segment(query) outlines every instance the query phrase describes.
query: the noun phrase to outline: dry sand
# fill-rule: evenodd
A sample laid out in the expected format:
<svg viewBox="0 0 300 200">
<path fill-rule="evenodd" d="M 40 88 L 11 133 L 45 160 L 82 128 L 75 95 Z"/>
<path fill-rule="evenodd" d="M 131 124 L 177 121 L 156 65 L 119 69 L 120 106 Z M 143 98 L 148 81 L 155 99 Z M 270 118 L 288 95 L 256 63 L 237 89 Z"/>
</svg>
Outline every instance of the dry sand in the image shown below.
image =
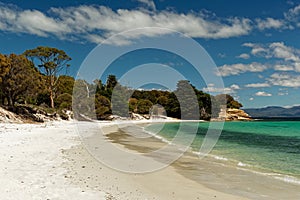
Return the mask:
<svg viewBox="0 0 300 200">
<path fill-rule="evenodd" d="M 0 177 L 0 199 L 23 199 L 21 200 L 31 199 L 118 199 L 122 200 L 127 199 L 235 199 L 244 199 L 241 197 L 235 196 L 210 189 L 177 173 L 174 167 L 170 166 L 162 170 L 156 172 L 145 174 L 130 174 L 119 172 L 103 165 L 94 159 L 88 152 L 81 143 L 80 137 L 76 134 L 76 128 L 72 122 L 58 122 L 38 125 L 18 124 L 0 124 L 0 148 L 1 152 L 0 157 L 1 162 L 0 165 L 1 172 Z"/>
</svg>

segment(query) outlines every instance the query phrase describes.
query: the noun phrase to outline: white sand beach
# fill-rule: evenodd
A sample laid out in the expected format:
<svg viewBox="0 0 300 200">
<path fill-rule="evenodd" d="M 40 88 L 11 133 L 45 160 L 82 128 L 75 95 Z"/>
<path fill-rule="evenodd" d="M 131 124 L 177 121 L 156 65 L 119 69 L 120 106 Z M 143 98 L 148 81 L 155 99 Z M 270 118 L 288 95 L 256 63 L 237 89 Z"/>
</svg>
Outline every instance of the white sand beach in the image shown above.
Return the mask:
<svg viewBox="0 0 300 200">
<path fill-rule="evenodd" d="M 12 199 L 73 199 L 170 199 L 245 199 L 239 196 L 235 196 L 210 189 L 181 175 L 171 166 L 153 173 L 143 174 L 138 175 L 119 172 L 105 166 L 93 158 L 87 151 L 81 143 L 80 137 L 78 136 L 74 122 L 52 122 L 41 124 L 14 124 L 0 123 L 0 147 L 1 151 L 0 158 L 0 174 L 0 186 L 1 199 L 5 200 Z"/>
</svg>

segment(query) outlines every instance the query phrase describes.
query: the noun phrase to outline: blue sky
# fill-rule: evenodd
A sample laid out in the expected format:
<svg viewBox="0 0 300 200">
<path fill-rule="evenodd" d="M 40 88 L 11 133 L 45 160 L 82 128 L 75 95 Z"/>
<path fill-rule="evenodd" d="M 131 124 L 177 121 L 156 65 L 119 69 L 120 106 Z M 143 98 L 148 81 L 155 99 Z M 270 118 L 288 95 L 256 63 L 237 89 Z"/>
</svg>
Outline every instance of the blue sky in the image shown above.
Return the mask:
<svg viewBox="0 0 300 200">
<path fill-rule="evenodd" d="M 246 108 L 273 105 L 288 106 L 300 104 L 300 3 L 291 0 L 261 1 L 256 0 L 248 1 L 208 0 L 204 1 L 184 0 L 110 0 L 70 1 L 52 0 L 34 1 L 0 0 L 0 53 L 4 54 L 15 53 L 21 53 L 37 46 L 49 46 L 62 49 L 72 57 L 70 75 L 75 75 L 81 64 L 89 53 L 98 44 L 111 36 L 120 32 L 136 28 L 156 26 L 173 29 L 193 38 L 209 53 L 219 70 L 216 75 L 223 78 L 225 86 L 224 91 L 231 94 L 240 100 Z M 148 57 L 154 53 L 146 50 L 121 57 L 112 64 L 111 70 L 107 70 L 105 75 L 112 72 L 119 76 L 131 67 L 153 61 Z M 189 64 L 180 58 L 161 53 L 156 53 L 154 61 L 180 68 L 184 72 L 193 76 L 193 71 L 188 69 Z M 117 47 L 123 46 L 143 37 L 155 37 L 161 33 L 155 33 L 147 35 L 135 35 L 117 40 L 110 45 Z M 221 90 L 212 83 L 204 85 L 202 80 L 191 79 L 192 83 L 198 88 L 213 93 Z"/>
</svg>

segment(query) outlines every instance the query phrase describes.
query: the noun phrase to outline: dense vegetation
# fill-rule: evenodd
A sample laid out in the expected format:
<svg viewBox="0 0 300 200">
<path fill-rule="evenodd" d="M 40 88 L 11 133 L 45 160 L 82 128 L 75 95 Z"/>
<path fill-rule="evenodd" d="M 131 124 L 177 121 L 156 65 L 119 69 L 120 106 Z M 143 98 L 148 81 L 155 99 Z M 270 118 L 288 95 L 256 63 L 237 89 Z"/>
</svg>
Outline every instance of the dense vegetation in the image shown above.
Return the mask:
<svg viewBox="0 0 300 200">
<path fill-rule="evenodd" d="M 92 109 L 90 105 L 94 106 L 97 119 L 103 119 L 112 114 L 128 117 L 131 112 L 143 114 L 149 114 L 150 110 L 163 110 L 170 117 L 182 118 L 183 113 L 185 119 L 208 119 L 212 117 L 212 103 L 218 105 L 222 98 L 226 98 L 227 103 L 227 107 L 238 108 L 242 106 L 239 102 L 235 101 L 230 95 L 222 95 L 212 96 L 197 89 L 186 80 L 182 80 L 177 83 L 177 89 L 174 91 L 150 90 L 136 90 L 119 85 L 115 75 L 109 75 L 105 84 L 100 80 L 95 80 L 92 84 L 82 80 L 78 80 L 75 82 L 74 78 L 66 75 L 62 75 L 64 70 L 70 67 L 68 63 L 71 59 L 63 50 L 47 47 L 38 47 L 34 49 L 25 51 L 22 55 L 14 55 L 16 54 L 4 55 L 0 54 L 0 104 L 12 110 L 21 105 L 30 105 L 57 110 L 72 109 L 72 95 L 76 96 L 73 106 L 83 114 L 89 114 Z M 186 95 L 188 89 L 193 90 L 193 95 Z M 189 103 L 194 100 L 199 105 L 193 105 Z M 217 106 L 213 109 L 217 109 L 214 113 L 218 113 L 219 107 Z M 73 94 L 73 87 L 75 83 L 76 87 Z M 185 96 L 179 100 L 178 96 Z"/>
</svg>

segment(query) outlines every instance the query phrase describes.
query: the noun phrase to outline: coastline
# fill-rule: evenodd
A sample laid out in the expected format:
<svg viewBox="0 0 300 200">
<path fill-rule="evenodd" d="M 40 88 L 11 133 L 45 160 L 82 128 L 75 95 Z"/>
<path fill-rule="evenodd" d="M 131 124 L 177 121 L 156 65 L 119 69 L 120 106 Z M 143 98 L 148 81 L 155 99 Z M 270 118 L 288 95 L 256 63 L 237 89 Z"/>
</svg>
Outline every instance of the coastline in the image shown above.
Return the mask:
<svg viewBox="0 0 300 200">
<path fill-rule="evenodd" d="M 214 165 L 210 162 L 198 159 L 195 155 L 187 154 L 170 166 L 155 172 L 143 174 L 129 174 L 117 171 L 106 166 L 95 159 L 84 146 L 76 128 L 76 122 L 53 122 L 41 124 L 0 124 L 1 133 L 0 138 L 1 158 L 2 162 L 1 167 L 2 199 L 42 199 L 46 198 L 53 199 L 84 199 L 182 199 L 247 199 L 247 194 L 233 192 L 237 189 L 223 181 L 216 185 L 214 179 L 221 174 L 228 176 L 237 172 L 242 177 L 247 177 L 250 172 L 242 172 L 235 169 L 225 170 L 221 163 Z M 138 152 L 149 150 L 154 146 L 158 147 L 165 144 L 157 139 L 151 138 L 151 142 L 146 140 L 138 145 L 131 145 L 135 142 L 133 137 L 121 137 L 115 122 L 98 122 L 99 127 L 105 129 L 107 139 L 119 148 L 129 151 Z M 144 126 L 147 121 L 138 121 L 133 123 Z M 89 127 L 90 122 L 78 122 Z M 256 194 L 251 189 L 250 194 Z M 262 180 L 257 178 L 256 182 Z M 255 180 L 256 176 L 251 181 Z"/>
<path fill-rule="evenodd" d="M 198 155 L 188 150 L 184 155 L 173 163 L 168 167 L 175 169 L 176 172 L 191 180 L 192 180 L 201 185 L 214 190 L 228 194 L 245 198 L 256 199 L 296 199 L 300 198 L 300 194 L 298 191 L 299 185 L 297 184 L 288 183 L 282 180 L 275 179 L 274 176 L 268 176 L 271 174 L 251 170 L 244 168 L 241 166 L 232 165 L 225 160 L 210 155 L 202 159 L 199 159 Z M 143 141 L 135 139 L 129 135 L 125 135 L 128 137 L 120 137 L 117 132 L 115 132 L 110 134 L 109 139 L 119 145 L 128 149 L 142 153 L 147 153 L 146 148 L 149 151 L 155 151 L 156 149 L 161 147 L 160 140 L 153 146 L 153 137 L 148 141 Z M 285 192 L 289 190 L 289 194 Z"/>
<path fill-rule="evenodd" d="M 139 173 L 130 174 L 118 171 L 103 164 L 96 160 L 83 146 L 79 145 L 80 146 L 74 146 L 70 149 L 65 151 L 66 158 L 72 162 L 64 166 L 70 171 L 73 178 L 71 181 L 84 187 L 89 186 L 88 188 L 99 188 L 99 183 L 101 188 L 111 193 L 113 199 L 185 199 L 235 199 L 248 199 L 241 196 L 229 194 L 212 189 L 209 188 L 190 179 L 179 173 L 174 166 L 168 166 L 160 170 L 153 172 L 139 174 Z M 130 144 L 124 145 L 118 141 L 118 138 L 124 138 L 124 133 L 119 134 L 117 124 L 107 124 L 101 128 L 105 129 L 105 135 L 108 137 L 109 141 L 114 143 L 118 148 L 122 148 L 126 151 L 130 151 L 134 152 L 138 151 L 147 152 L 147 150 L 152 150 L 146 146 L 140 147 Z M 165 144 L 155 138 L 155 144 L 151 141 L 151 145 L 155 146 L 155 148 Z M 87 163 L 84 168 L 78 166 L 78 163 Z M 146 125 L 145 121 L 138 121 L 137 124 L 142 125 Z M 92 136 L 96 140 L 98 139 L 94 136 Z M 87 180 L 86 177 L 90 177 Z"/>
</svg>

